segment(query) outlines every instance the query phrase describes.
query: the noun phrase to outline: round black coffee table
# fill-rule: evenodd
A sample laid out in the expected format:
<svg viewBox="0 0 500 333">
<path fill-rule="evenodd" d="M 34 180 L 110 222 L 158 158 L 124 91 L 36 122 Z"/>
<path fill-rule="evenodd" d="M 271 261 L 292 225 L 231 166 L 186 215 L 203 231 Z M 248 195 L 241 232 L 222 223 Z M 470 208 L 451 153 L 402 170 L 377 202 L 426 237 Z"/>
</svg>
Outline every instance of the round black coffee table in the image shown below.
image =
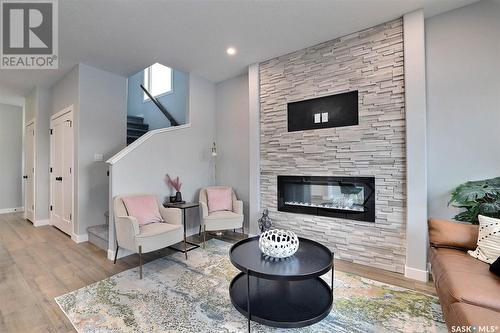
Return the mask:
<svg viewBox="0 0 500 333">
<path fill-rule="evenodd" d="M 232 281 L 229 288 L 231 301 L 237 310 L 248 318 L 248 327 L 250 331 L 250 320 L 270 326 L 284 328 L 296 328 L 311 325 L 325 318 L 331 310 L 333 301 L 333 253 L 325 246 L 317 242 L 303 238 L 299 238 L 299 250 L 292 256 L 285 259 L 276 259 L 267 257 L 262 254 L 258 246 L 259 236 L 240 241 L 232 246 L 230 250 L 230 259 L 233 265 L 241 271 Z M 319 277 L 332 269 L 332 287 Z"/>
</svg>

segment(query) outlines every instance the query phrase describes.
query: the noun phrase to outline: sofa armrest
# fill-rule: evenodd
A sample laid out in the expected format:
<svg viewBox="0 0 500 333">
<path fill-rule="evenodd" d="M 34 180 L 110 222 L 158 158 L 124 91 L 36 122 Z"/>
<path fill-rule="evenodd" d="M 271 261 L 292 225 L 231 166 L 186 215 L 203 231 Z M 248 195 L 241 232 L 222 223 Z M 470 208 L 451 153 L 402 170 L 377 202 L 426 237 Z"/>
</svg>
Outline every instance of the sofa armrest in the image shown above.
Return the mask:
<svg viewBox="0 0 500 333">
<path fill-rule="evenodd" d="M 120 247 L 125 248 L 132 251 L 136 251 L 135 241 L 136 237 L 140 233 L 140 229 L 139 224 L 136 218 L 131 216 L 115 216 L 115 228 L 116 232 L 117 242 Z"/>
<path fill-rule="evenodd" d="M 243 201 L 239 200 L 235 200 L 234 202 L 233 200 L 233 212 L 240 215 L 243 215 Z"/>
<path fill-rule="evenodd" d="M 437 248 L 441 247 L 465 250 L 473 250 L 477 248 L 478 230 L 478 226 L 475 225 L 459 223 L 451 221 L 436 219 L 429 219 L 428 223 L 429 233 L 429 241 L 431 246 Z"/>
<path fill-rule="evenodd" d="M 118 216 L 114 218 L 116 222 L 115 227 L 118 235 L 118 233 L 119 233 L 131 235 L 135 236 L 139 234 L 140 233 L 140 229 L 138 221 L 135 217 L 131 216 Z"/>
<path fill-rule="evenodd" d="M 204 220 L 207 216 L 208 218 L 208 208 L 207 203 L 203 202 L 200 202 L 201 214 L 201 216 Z"/>
<path fill-rule="evenodd" d="M 167 208 L 163 206 L 160 206 L 160 213 L 163 219 L 166 223 L 181 225 L 182 223 L 182 213 L 181 209 L 177 208 Z"/>
</svg>

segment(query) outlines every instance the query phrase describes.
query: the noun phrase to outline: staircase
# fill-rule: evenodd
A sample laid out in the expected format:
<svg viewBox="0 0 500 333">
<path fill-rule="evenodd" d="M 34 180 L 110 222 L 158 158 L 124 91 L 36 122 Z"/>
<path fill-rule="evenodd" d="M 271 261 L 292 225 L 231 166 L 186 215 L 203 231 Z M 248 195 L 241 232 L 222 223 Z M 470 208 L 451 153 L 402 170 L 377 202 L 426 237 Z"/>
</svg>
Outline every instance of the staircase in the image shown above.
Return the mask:
<svg viewBox="0 0 500 333">
<path fill-rule="evenodd" d="M 149 131 L 149 125 L 144 123 L 144 118 L 135 116 L 127 116 L 127 145 L 129 145 L 130 144 Z"/>
<path fill-rule="evenodd" d="M 108 250 L 109 230 L 108 219 L 109 221 L 109 214 L 107 211 L 105 214 L 105 224 L 93 226 L 87 228 L 88 236 L 88 241 L 98 247 L 106 251 Z"/>
</svg>

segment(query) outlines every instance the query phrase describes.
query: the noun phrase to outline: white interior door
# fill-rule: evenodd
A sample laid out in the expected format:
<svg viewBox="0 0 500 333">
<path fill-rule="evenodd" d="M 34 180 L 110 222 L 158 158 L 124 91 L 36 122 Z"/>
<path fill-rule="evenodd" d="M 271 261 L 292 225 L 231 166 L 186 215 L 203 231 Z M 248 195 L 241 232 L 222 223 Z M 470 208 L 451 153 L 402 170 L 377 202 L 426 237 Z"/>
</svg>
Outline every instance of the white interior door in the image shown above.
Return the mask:
<svg viewBox="0 0 500 333">
<path fill-rule="evenodd" d="M 25 218 L 29 220 L 34 223 L 35 221 L 35 157 L 34 153 L 35 137 L 35 123 L 31 122 L 25 129 L 25 165 L 23 179 L 24 179 L 25 197 L 24 210 L 25 208 Z"/>
<path fill-rule="evenodd" d="M 71 236 L 73 229 L 73 178 L 73 159 L 74 155 L 73 148 L 73 128 L 72 109 L 65 112 L 61 112 L 51 120 L 51 155 L 50 153 L 51 165 L 50 183 L 51 193 L 50 223 L 64 232 Z"/>
</svg>

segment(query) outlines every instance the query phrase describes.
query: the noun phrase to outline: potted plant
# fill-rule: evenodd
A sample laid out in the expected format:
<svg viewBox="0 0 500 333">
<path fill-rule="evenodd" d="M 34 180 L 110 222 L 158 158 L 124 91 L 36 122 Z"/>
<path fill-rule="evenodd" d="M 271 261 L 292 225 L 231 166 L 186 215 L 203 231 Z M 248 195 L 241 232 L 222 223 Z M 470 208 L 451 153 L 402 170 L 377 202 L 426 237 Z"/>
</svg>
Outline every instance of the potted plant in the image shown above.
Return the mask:
<svg viewBox="0 0 500 333">
<path fill-rule="evenodd" d="M 496 178 L 478 181 L 470 181 L 460 185 L 452 192 L 450 200 L 448 204 L 454 207 L 465 209 L 453 218 L 459 221 L 466 221 L 474 224 L 478 224 L 478 215 L 482 215 L 496 218 L 500 218 L 500 177 L 496 177 Z"/>
<path fill-rule="evenodd" d="M 182 184 L 178 176 L 174 179 L 172 179 L 167 173 L 166 177 L 166 181 L 167 185 L 174 189 L 175 189 L 176 193 L 175 194 L 175 198 L 174 202 L 182 202 L 182 196 L 180 191 Z"/>
</svg>

